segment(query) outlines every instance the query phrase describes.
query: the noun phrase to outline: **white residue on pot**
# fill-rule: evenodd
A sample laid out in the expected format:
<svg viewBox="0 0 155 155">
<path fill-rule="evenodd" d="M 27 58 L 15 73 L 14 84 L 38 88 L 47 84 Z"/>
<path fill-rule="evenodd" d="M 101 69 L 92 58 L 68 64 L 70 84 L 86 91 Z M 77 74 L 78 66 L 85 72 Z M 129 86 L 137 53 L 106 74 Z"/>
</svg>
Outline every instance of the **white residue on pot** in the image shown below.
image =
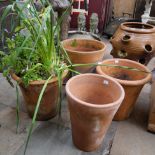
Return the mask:
<svg viewBox="0 0 155 155">
<path fill-rule="evenodd" d="M 109 81 L 107 80 L 103 80 L 103 84 L 105 85 L 109 85 Z"/>
<path fill-rule="evenodd" d="M 95 132 L 99 132 L 101 127 L 100 124 L 100 120 L 97 118 L 95 118 L 94 122 L 93 126 L 94 125 L 93 131 Z"/>
</svg>

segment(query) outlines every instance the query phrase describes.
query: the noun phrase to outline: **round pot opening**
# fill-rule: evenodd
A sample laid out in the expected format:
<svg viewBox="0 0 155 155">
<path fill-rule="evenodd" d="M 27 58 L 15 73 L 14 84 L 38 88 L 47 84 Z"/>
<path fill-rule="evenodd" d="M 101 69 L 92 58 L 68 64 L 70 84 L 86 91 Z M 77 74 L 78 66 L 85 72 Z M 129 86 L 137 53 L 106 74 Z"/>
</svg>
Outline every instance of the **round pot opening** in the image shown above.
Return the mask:
<svg viewBox="0 0 155 155">
<path fill-rule="evenodd" d="M 145 51 L 149 53 L 152 52 L 152 46 L 148 44 L 146 45 L 145 46 Z"/>
<path fill-rule="evenodd" d="M 123 37 L 123 41 L 127 41 L 131 40 L 131 36 L 130 35 L 126 35 L 124 36 Z"/>
<path fill-rule="evenodd" d="M 71 52 L 77 52 L 81 53 L 88 52 L 94 52 L 102 50 L 106 47 L 105 46 L 102 42 L 96 40 L 86 39 L 68 39 L 64 41 L 63 40 L 63 44 L 62 42 L 64 48 L 68 51 Z"/>
<path fill-rule="evenodd" d="M 109 78 L 94 74 L 83 74 L 85 75 L 80 75 L 73 78 L 69 80 L 66 87 L 67 93 L 75 100 L 82 104 L 92 106 L 103 106 L 112 104 L 119 100 L 123 95 L 122 94 L 123 90 L 121 86 L 116 82 Z"/>
<path fill-rule="evenodd" d="M 137 33 L 142 33 L 142 34 L 146 33 L 150 33 L 155 32 L 155 27 L 149 24 L 145 24 L 140 22 L 126 22 L 121 24 L 121 29 L 126 30 L 124 31 L 129 31 Z"/>
<path fill-rule="evenodd" d="M 150 24 L 138 23 L 124 23 L 123 25 L 129 28 L 142 29 L 153 29 L 153 26 L 149 25 Z"/>
<path fill-rule="evenodd" d="M 146 67 L 141 64 L 130 60 L 122 59 L 109 59 L 111 60 L 106 60 L 101 64 L 108 65 L 117 65 L 121 67 L 116 67 L 102 66 L 98 66 L 97 68 L 97 72 L 103 74 L 105 74 L 116 79 L 121 83 L 123 83 L 123 81 L 127 81 L 132 84 L 137 84 L 142 83 L 148 81 L 149 78 L 150 80 L 151 74 L 148 73 L 149 71 Z M 126 66 L 130 68 L 137 69 L 140 71 L 130 70 L 132 69 L 123 68 L 123 66 Z"/>
</svg>

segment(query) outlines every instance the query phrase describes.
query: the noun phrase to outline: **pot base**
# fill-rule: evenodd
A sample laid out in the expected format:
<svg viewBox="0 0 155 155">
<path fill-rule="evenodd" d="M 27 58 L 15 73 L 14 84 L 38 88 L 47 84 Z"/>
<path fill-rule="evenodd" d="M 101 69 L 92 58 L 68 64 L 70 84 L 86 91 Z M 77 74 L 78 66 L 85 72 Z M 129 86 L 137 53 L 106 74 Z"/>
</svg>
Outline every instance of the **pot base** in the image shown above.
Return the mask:
<svg viewBox="0 0 155 155">
<path fill-rule="evenodd" d="M 38 115 L 37 114 L 36 121 L 47 121 L 53 118 L 58 114 L 56 113 L 50 113 L 52 114 L 44 115 Z M 28 112 L 29 117 L 32 119 L 33 117 L 33 113 Z"/>
<path fill-rule="evenodd" d="M 86 152 L 90 152 L 95 151 L 101 147 L 103 139 L 100 143 L 100 144 L 97 145 L 95 146 L 96 145 L 87 147 L 83 146 L 85 147 L 81 146 L 81 143 L 80 146 L 78 142 L 77 144 L 76 141 L 75 142 L 73 138 L 73 142 L 76 147 L 80 150 Z"/>
</svg>

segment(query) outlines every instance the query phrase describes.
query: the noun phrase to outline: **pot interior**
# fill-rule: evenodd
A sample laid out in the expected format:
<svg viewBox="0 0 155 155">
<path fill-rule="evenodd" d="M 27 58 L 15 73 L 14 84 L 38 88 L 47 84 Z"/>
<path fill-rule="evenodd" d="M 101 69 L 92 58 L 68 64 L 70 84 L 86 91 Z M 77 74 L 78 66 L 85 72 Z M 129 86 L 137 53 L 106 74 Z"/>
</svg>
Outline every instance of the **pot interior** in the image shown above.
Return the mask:
<svg viewBox="0 0 155 155">
<path fill-rule="evenodd" d="M 63 46 L 67 51 L 76 52 L 91 52 L 101 50 L 105 47 L 103 43 L 100 42 L 95 40 L 79 39 L 68 39 L 70 40 L 66 40 L 63 42 Z"/>
<path fill-rule="evenodd" d="M 114 65 L 123 66 L 121 67 L 113 67 L 101 66 L 101 69 L 103 73 L 117 79 L 124 80 L 132 81 L 141 80 L 147 77 L 148 75 L 148 73 L 136 71 L 128 69 L 123 68 L 124 65 L 125 66 L 130 67 L 136 69 L 138 69 L 142 71 L 147 71 L 144 67 L 139 64 L 139 65 L 132 62 L 120 60 L 112 60 L 110 61 L 110 60 L 103 63 L 104 64 Z"/>
<path fill-rule="evenodd" d="M 153 27 L 153 26 L 141 23 L 124 23 L 123 25 L 129 28 L 142 29 L 152 29 Z"/>
<path fill-rule="evenodd" d="M 78 78 L 73 78 L 75 79 L 71 80 L 67 86 L 69 91 L 73 97 L 79 100 L 87 103 L 92 104 L 102 105 L 114 102 L 119 99 L 122 94 L 122 90 L 120 86 L 118 84 L 111 80 L 102 76 L 95 76 L 95 73 L 93 76 L 89 75 L 82 76 L 78 76 Z"/>
</svg>

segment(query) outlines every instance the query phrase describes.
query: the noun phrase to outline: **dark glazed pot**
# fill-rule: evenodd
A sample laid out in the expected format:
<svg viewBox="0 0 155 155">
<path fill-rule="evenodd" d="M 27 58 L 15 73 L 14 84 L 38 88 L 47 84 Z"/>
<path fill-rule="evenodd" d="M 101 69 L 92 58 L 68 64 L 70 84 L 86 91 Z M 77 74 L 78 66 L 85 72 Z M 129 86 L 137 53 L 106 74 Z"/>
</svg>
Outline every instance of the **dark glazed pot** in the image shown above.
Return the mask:
<svg viewBox="0 0 155 155">
<path fill-rule="evenodd" d="M 143 64 L 147 64 L 155 54 L 155 46 L 154 42 L 155 38 L 155 27 L 152 25 L 142 23 L 138 22 L 124 22 L 126 23 L 122 23 L 110 41 L 111 41 L 113 48 L 111 55 L 113 55 L 114 58 L 123 58 L 130 59 L 136 61 L 137 61 Z"/>
<path fill-rule="evenodd" d="M 96 70 L 98 74 L 105 76 L 105 75 L 113 78 L 120 83 L 123 87 L 125 91 L 125 96 L 124 100 L 121 105 L 114 118 L 114 120 L 118 120 L 118 121 L 127 119 L 129 116 L 133 109 L 137 99 L 144 85 L 151 80 L 151 74 L 149 70 L 143 65 L 134 61 L 129 60 L 125 59 L 110 59 L 102 62 L 103 65 L 111 65 L 126 66 L 144 71 L 144 72 L 135 71 L 127 69 L 125 69 L 117 67 L 97 66 Z M 145 73 L 148 72 L 150 73 Z"/>
<path fill-rule="evenodd" d="M 57 110 L 58 92 L 58 82 L 57 77 L 53 77 L 49 82 L 45 90 L 40 106 L 37 116 L 37 121 L 45 121 L 50 119 L 57 115 Z M 16 81 L 20 82 L 19 85 L 22 92 L 23 96 L 25 100 L 27 110 L 30 117 L 32 118 L 34 113 L 35 109 L 38 99 L 39 96 L 45 82 L 44 80 L 30 82 L 30 83 L 26 88 L 23 83 L 22 83 L 20 78 L 14 74 L 12 74 L 12 78 Z M 63 73 L 63 80 L 66 75 L 67 75 L 67 71 Z"/>
<path fill-rule="evenodd" d="M 112 79 L 111 78 L 95 74 L 82 74 L 72 78 L 67 82 L 66 89 L 67 97 L 70 113 L 71 122 L 72 130 L 72 138 L 75 145 L 78 148 L 84 151 L 92 151 L 98 148 L 101 144 L 108 128 L 109 128 L 113 118 L 121 103 L 124 98 L 124 91 L 120 84 Z"/>
<path fill-rule="evenodd" d="M 105 50 L 106 47 L 104 43 L 100 41 L 88 39 L 67 39 L 62 42 L 62 44 L 68 55 L 70 59 L 73 64 L 83 64 L 96 63 L 102 60 Z M 89 66 L 85 67 L 76 67 L 75 69 L 80 72 L 82 73 L 91 72 L 93 68 L 92 66 Z"/>
</svg>

